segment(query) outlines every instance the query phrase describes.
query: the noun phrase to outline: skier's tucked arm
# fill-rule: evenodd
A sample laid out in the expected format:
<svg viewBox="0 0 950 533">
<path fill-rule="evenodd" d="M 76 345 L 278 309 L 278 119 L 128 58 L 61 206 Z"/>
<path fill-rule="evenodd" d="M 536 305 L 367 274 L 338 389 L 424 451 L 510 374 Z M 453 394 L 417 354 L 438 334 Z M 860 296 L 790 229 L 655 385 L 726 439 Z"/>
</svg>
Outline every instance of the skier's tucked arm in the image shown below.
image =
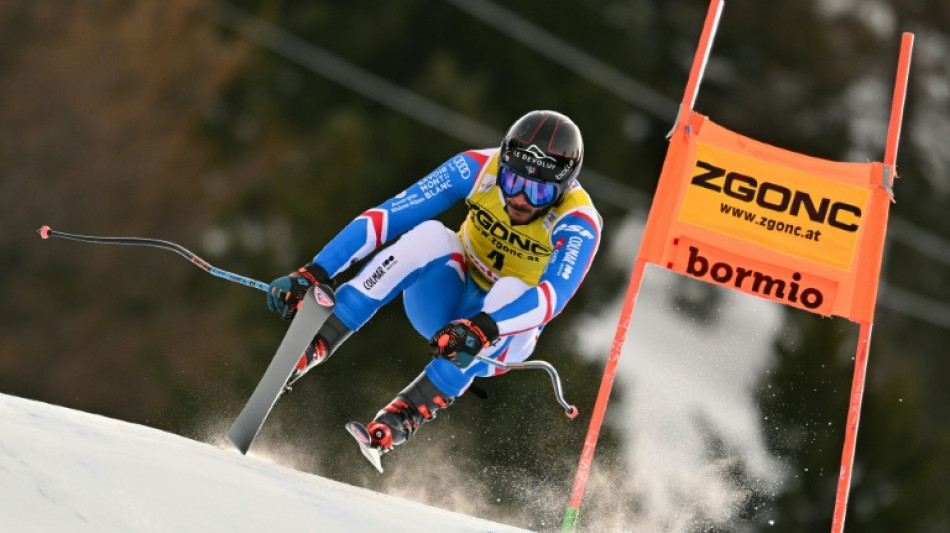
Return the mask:
<svg viewBox="0 0 950 533">
<path fill-rule="evenodd" d="M 519 333 L 546 323 L 560 312 L 579 287 L 587 272 L 599 245 L 600 233 L 600 221 L 585 213 L 579 211 L 564 216 L 554 229 L 552 236 L 555 246 L 555 252 L 540 279 L 538 286 L 530 289 L 511 303 L 489 314 L 482 312 L 467 320 L 454 320 L 439 330 L 429 341 L 431 356 L 444 358 L 463 368 L 467 367 L 478 353 L 501 336 Z"/>
<path fill-rule="evenodd" d="M 554 228 L 552 235 L 555 251 L 549 263 L 539 280 L 538 286 L 530 289 L 514 301 L 489 314 L 497 326 L 499 335 L 504 336 L 535 328 L 548 322 L 561 311 L 580 286 L 587 273 L 598 248 L 600 239 L 600 221 L 583 212 L 577 211 L 564 216 Z"/>
<path fill-rule="evenodd" d="M 369 254 L 384 244 L 394 239 L 420 223 L 435 217 L 469 194 L 475 181 L 474 177 L 481 165 L 468 151 L 457 155 L 396 196 L 365 212 L 352 221 L 315 256 L 313 262 L 321 266 L 332 277 Z"/>
<path fill-rule="evenodd" d="M 349 223 L 314 257 L 313 261 L 295 272 L 272 281 L 267 298 L 269 308 L 288 320 L 292 319 L 297 303 L 310 286 L 320 283 L 327 283 L 336 275 L 372 252 L 420 223 L 433 218 L 470 193 L 484 160 L 474 152 L 470 151 L 455 156 L 396 196 L 365 212 Z"/>
</svg>

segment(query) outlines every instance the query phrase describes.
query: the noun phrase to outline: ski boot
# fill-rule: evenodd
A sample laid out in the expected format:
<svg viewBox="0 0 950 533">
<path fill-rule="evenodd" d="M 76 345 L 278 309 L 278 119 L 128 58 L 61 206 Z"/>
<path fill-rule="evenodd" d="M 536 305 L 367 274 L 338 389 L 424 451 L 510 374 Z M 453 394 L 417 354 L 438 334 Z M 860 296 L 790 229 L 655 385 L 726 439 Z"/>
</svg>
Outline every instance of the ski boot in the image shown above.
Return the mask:
<svg viewBox="0 0 950 533">
<path fill-rule="evenodd" d="M 331 314 L 320 330 L 313 338 L 311 342 L 306 348 L 287 381 L 284 390 L 289 393 L 293 384 L 311 369 L 327 360 L 335 351 L 352 333 L 335 315 Z"/>
<path fill-rule="evenodd" d="M 366 426 L 356 422 L 347 423 L 346 428 L 360 445 L 362 454 L 382 473 L 380 457 L 392 450 L 394 446 L 404 443 L 418 430 L 421 425 L 435 418 L 438 410 L 446 408 L 454 402 L 455 398 L 444 394 L 433 384 L 426 374 L 422 373 L 393 400 L 377 414 L 373 422 Z"/>
</svg>

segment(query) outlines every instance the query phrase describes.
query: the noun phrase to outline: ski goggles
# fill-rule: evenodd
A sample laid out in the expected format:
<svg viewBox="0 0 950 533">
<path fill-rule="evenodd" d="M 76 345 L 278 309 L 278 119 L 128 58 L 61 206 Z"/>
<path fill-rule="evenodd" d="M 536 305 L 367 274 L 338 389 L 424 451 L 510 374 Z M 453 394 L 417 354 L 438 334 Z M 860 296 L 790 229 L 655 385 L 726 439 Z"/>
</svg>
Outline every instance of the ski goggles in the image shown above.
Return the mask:
<svg viewBox="0 0 950 533">
<path fill-rule="evenodd" d="M 523 192 L 529 204 L 535 207 L 544 207 L 554 202 L 559 197 L 560 189 L 556 183 L 539 181 L 524 177 L 506 165 L 499 164 L 499 185 L 505 197 L 515 197 Z"/>
</svg>

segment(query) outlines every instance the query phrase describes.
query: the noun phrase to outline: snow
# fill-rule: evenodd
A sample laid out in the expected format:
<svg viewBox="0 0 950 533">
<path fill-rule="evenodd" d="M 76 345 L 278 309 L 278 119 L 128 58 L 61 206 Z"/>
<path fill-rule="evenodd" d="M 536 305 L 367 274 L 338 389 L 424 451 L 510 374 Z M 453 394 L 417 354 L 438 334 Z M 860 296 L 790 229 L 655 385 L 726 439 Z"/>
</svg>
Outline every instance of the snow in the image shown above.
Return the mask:
<svg viewBox="0 0 950 533">
<path fill-rule="evenodd" d="M 628 511 L 621 518 L 630 530 L 683 532 L 703 529 L 713 523 L 728 531 L 739 527 L 737 512 L 747 502 L 752 490 L 777 495 L 784 473 L 780 459 L 770 454 L 765 441 L 766 429 L 757 408 L 754 389 L 774 360 L 773 345 L 782 325 L 780 304 L 693 280 L 651 265 L 646 271 L 618 366 L 617 383 L 624 394 L 609 403 L 607 423 L 628 429 L 624 454 L 632 476 L 623 484 L 606 475 L 591 478 L 591 485 L 610 486 L 611 493 L 622 501 L 635 494 L 640 505 L 638 512 Z M 610 350 L 625 294 L 621 294 L 584 318 L 579 325 L 581 350 L 591 359 L 601 361 Z M 616 229 L 615 244 L 602 259 L 613 262 L 619 269 L 632 267 L 645 221 L 634 216 Z M 720 299 L 714 317 L 688 320 L 671 295 L 690 289 L 716 291 Z M 725 458 L 710 460 L 709 439 L 721 440 Z M 738 484 L 733 472 L 739 464 L 756 486 Z"/>
<path fill-rule="evenodd" d="M 233 533 L 279 531 L 362 532 L 515 532 L 523 530 L 385 495 L 283 467 L 258 456 L 249 456 L 154 429 L 12 396 L 0 395 L 0 530 L 6 533 L 72 532 L 189 532 L 228 531 Z M 363 461 L 354 445 L 354 460 Z"/>
</svg>

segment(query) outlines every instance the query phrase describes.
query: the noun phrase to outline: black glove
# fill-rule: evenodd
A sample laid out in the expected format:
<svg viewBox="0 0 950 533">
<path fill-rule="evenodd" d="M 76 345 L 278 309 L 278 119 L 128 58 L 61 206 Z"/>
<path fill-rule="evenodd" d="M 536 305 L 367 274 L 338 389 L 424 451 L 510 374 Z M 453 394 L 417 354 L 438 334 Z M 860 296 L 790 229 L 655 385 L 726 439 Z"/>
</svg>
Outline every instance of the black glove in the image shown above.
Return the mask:
<svg viewBox="0 0 950 533">
<path fill-rule="evenodd" d="M 309 263 L 297 271 L 285 276 L 275 279 L 270 285 L 270 289 L 267 295 L 267 303 L 270 310 L 279 313 L 286 320 L 290 320 L 294 317 L 299 303 L 303 296 L 310 287 L 319 284 L 328 284 L 330 279 L 325 270 L 315 263 Z"/>
<path fill-rule="evenodd" d="M 445 358 L 461 368 L 465 368 L 469 366 L 481 350 L 491 345 L 499 336 L 497 325 L 489 315 L 483 312 L 468 320 L 454 320 L 436 332 L 429 342 L 431 348 L 430 355 L 437 358 Z"/>
</svg>

